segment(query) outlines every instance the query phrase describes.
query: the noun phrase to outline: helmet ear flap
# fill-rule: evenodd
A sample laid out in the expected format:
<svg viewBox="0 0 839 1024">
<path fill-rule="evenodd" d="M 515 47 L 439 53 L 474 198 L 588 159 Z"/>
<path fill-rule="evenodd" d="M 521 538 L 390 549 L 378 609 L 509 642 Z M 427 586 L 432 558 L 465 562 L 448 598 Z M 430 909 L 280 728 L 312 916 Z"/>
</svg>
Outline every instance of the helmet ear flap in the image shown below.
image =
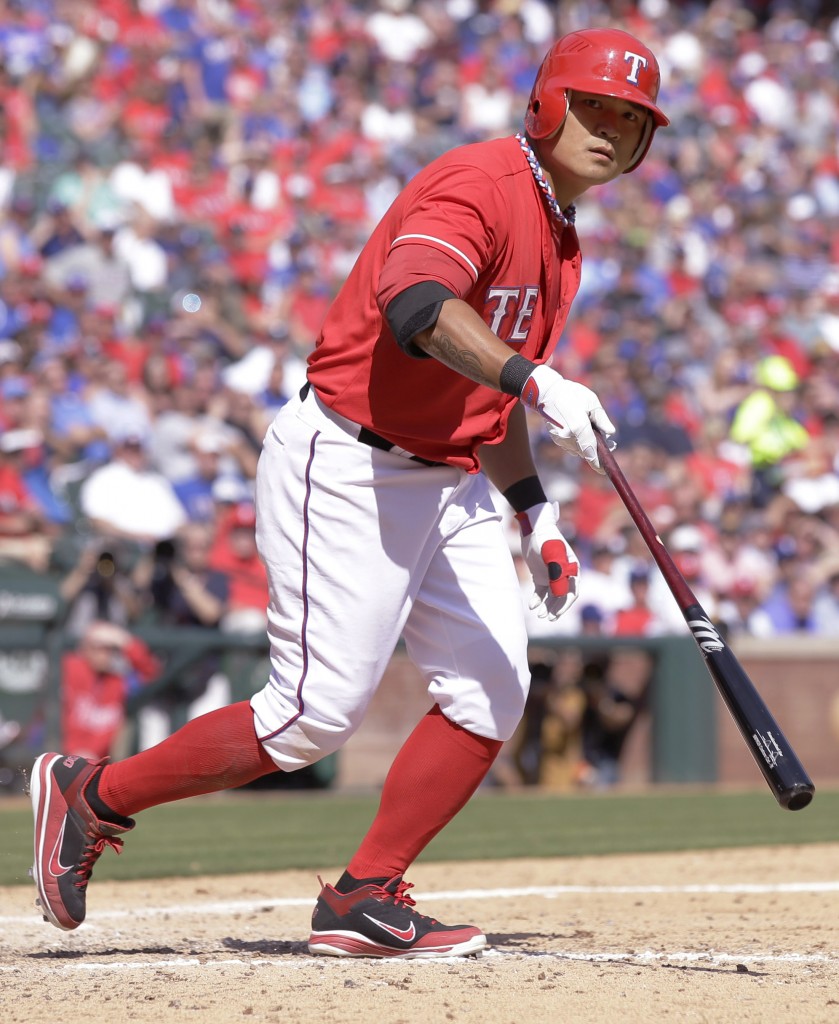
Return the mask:
<svg viewBox="0 0 839 1024">
<path fill-rule="evenodd" d="M 533 139 L 543 139 L 552 137 L 560 130 L 567 116 L 570 105 L 569 98 L 569 90 L 562 88 L 550 91 L 534 88 L 525 117 L 525 125 L 527 133 Z"/>
</svg>

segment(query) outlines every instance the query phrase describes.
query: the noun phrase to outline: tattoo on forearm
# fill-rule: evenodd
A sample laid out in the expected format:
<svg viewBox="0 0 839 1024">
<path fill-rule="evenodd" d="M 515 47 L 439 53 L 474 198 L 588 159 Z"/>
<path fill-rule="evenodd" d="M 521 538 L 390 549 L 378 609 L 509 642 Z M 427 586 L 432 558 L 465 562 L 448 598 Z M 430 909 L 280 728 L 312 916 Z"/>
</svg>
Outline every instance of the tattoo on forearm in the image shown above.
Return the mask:
<svg viewBox="0 0 839 1024">
<path fill-rule="evenodd" d="M 482 366 L 479 356 L 473 352 L 465 350 L 459 350 L 451 337 L 442 330 L 433 331 L 426 347 L 427 352 L 452 369 L 462 374 L 475 382 L 497 388 L 497 382 L 491 379 Z"/>
</svg>

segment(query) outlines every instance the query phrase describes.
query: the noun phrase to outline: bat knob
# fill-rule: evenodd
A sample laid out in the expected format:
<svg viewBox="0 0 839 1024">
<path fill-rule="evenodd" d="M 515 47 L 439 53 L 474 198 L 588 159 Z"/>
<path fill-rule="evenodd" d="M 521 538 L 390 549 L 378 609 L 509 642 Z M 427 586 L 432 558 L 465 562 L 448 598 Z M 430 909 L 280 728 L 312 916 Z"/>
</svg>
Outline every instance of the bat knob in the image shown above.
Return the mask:
<svg viewBox="0 0 839 1024">
<path fill-rule="evenodd" d="M 811 803 L 815 790 L 812 784 L 800 783 L 789 790 L 784 796 L 782 803 L 785 808 L 792 811 L 801 810 Z"/>
</svg>

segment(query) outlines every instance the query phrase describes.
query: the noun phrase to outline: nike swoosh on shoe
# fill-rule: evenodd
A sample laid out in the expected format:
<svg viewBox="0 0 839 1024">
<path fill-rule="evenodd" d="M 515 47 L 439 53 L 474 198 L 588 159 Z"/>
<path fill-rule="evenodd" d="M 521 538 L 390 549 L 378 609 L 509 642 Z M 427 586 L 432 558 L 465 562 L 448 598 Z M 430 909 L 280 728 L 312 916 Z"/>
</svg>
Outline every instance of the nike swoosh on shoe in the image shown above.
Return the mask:
<svg viewBox="0 0 839 1024">
<path fill-rule="evenodd" d="M 62 876 L 72 869 L 72 865 L 68 866 L 64 866 L 60 860 L 60 854 L 65 832 L 66 822 L 66 818 L 62 823 L 59 833 L 50 858 L 48 868 L 51 875 L 57 878 Z"/>
<path fill-rule="evenodd" d="M 363 915 L 369 920 L 396 938 L 407 943 L 412 942 L 416 937 L 416 929 L 413 921 L 408 929 L 398 929 L 383 922 L 366 913 Z"/>
</svg>

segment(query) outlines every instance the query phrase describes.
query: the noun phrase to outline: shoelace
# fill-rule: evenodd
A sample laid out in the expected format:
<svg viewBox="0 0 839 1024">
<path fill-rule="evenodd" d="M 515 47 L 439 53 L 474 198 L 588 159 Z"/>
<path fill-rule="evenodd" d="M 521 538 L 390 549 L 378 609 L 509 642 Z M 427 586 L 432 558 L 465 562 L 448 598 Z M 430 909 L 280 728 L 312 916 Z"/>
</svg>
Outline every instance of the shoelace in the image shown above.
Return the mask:
<svg viewBox="0 0 839 1024">
<path fill-rule="evenodd" d="M 412 897 L 407 895 L 407 890 L 414 887 L 412 883 L 408 883 L 404 880 L 400 880 L 394 893 L 389 893 L 396 902 L 404 904 L 409 907 L 417 905 L 415 901 Z"/>
<path fill-rule="evenodd" d="M 121 838 L 106 836 L 100 833 L 88 833 L 88 838 L 93 841 L 86 844 L 78 870 L 79 880 L 74 883 L 80 890 L 87 886 L 94 866 L 106 847 L 112 848 L 117 854 L 121 853 L 124 843 Z"/>
<path fill-rule="evenodd" d="M 414 887 L 412 883 L 408 883 L 402 878 L 397 885 L 395 893 L 386 888 L 380 886 L 380 892 L 389 899 L 393 900 L 396 904 L 410 908 L 416 907 L 416 902 L 411 896 L 407 895 L 407 890 Z M 414 910 L 418 917 L 422 918 L 434 924 L 438 923 L 436 919 L 430 918 Z"/>
<path fill-rule="evenodd" d="M 532 148 L 523 134 L 517 133 L 516 138 L 529 165 L 535 180 L 542 191 L 549 208 L 557 220 L 564 226 L 574 224 L 576 217 L 576 207 L 572 204 L 563 211 L 560 206 Z"/>
</svg>

